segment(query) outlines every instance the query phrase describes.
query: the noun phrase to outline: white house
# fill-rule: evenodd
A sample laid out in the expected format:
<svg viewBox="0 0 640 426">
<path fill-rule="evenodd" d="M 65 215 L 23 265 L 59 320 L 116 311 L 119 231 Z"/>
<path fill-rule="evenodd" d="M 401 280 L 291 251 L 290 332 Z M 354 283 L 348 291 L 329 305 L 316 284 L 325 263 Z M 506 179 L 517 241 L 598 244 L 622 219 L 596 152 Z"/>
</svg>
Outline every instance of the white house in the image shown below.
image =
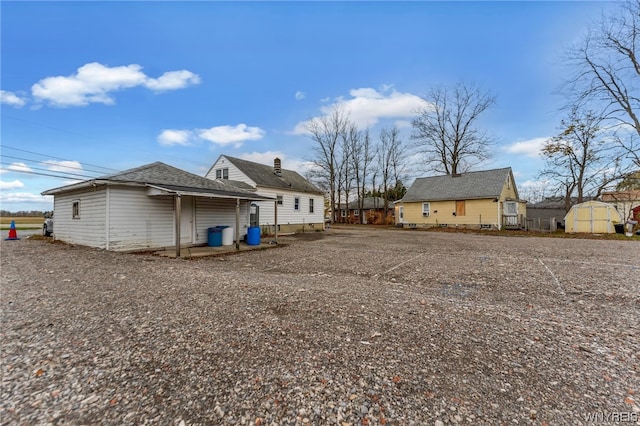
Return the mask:
<svg viewBox="0 0 640 426">
<path fill-rule="evenodd" d="M 280 159 L 276 158 L 273 167 L 225 155 L 221 155 L 215 162 L 205 176 L 210 179 L 218 179 L 227 180 L 234 184 L 242 183 L 255 189 L 256 194 L 275 199 L 278 201 L 258 201 L 254 203 L 258 206 L 258 220 L 253 224 L 261 227 L 264 234 L 273 232 L 277 217 L 278 231 L 283 232 L 296 232 L 323 229 L 324 219 L 324 196 L 321 190 L 295 171 L 282 169 Z"/>
<path fill-rule="evenodd" d="M 250 203 L 268 199 L 253 192 L 240 188 L 222 180 L 211 180 L 158 162 L 136 168 L 66 186 L 48 190 L 41 194 L 54 196 L 54 238 L 66 242 L 117 251 L 170 247 L 175 246 L 178 255 L 181 247 L 207 243 L 209 227 L 224 225 L 234 228 L 236 244 L 248 232 Z"/>
</svg>

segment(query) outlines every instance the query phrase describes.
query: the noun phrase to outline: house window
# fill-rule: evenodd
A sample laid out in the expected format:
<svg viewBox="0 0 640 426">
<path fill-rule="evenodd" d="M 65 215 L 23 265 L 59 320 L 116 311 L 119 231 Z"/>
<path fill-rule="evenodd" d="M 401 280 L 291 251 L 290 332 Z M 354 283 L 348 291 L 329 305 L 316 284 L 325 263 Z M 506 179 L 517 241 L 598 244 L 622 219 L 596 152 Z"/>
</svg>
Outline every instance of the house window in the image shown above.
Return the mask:
<svg viewBox="0 0 640 426">
<path fill-rule="evenodd" d="M 404 211 L 403 206 L 400 206 L 399 209 L 399 218 L 401 222 L 404 218 Z"/>
<path fill-rule="evenodd" d="M 75 219 L 79 219 L 80 217 L 80 201 L 78 200 L 72 202 L 72 218 Z"/>
<path fill-rule="evenodd" d="M 357 209 L 355 210 L 354 211 L 354 216 L 359 216 L 359 210 Z"/>
<path fill-rule="evenodd" d="M 513 216 L 517 215 L 517 203 L 512 201 L 508 201 L 504 203 L 505 216 L 506 215 Z"/>
<path fill-rule="evenodd" d="M 345 209 L 341 209 L 341 217 L 344 217 L 342 218 L 346 217 L 346 211 Z"/>
<path fill-rule="evenodd" d="M 277 195 L 276 197 L 277 201 L 277 205 L 283 205 L 283 196 L 281 195 Z"/>
<path fill-rule="evenodd" d="M 309 200 L 309 213 L 314 213 L 314 200 L 315 199 L 311 198 Z"/>
<path fill-rule="evenodd" d="M 426 217 L 428 217 L 430 214 L 430 203 L 428 202 L 424 202 L 426 203 L 422 203 L 422 215 Z"/>
<path fill-rule="evenodd" d="M 299 197 L 295 197 L 294 200 L 294 210 L 298 211 L 299 209 L 300 211 L 300 199 Z"/>
<path fill-rule="evenodd" d="M 229 168 L 224 168 L 222 169 L 217 169 L 216 172 L 216 179 L 228 179 Z"/>
</svg>

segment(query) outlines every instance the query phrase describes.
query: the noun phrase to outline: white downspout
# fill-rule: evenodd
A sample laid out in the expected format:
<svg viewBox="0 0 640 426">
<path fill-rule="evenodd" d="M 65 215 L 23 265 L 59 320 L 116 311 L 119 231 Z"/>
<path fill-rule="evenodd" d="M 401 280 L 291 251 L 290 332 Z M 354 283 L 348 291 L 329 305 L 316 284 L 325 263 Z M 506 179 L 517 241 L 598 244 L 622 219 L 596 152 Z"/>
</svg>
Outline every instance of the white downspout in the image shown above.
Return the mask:
<svg viewBox="0 0 640 426">
<path fill-rule="evenodd" d="M 240 249 L 240 244 L 239 237 L 240 233 L 239 229 L 240 223 L 240 198 L 236 198 L 236 227 L 235 232 L 236 246 L 236 250 L 239 251 Z"/>
<path fill-rule="evenodd" d="M 106 217 L 105 222 L 106 228 L 105 232 L 106 244 L 106 251 L 110 250 L 110 189 L 108 185 L 107 184 L 106 191 Z"/>
<path fill-rule="evenodd" d="M 180 258 L 180 243 L 181 236 L 180 232 L 181 222 L 181 195 L 177 193 L 174 197 L 174 217 L 175 225 L 174 229 L 175 237 L 175 243 L 176 259 Z"/>
</svg>

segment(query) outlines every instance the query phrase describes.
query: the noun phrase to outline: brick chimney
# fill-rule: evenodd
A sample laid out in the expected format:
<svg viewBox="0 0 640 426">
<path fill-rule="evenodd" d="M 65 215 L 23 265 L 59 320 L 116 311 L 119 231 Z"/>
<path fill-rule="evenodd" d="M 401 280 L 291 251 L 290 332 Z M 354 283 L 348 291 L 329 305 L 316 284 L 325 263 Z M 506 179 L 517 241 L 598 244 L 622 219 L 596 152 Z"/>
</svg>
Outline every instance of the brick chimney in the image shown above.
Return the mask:
<svg viewBox="0 0 640 426">
<path fill-rule="evenodd" d="M 281 160 L 280 159 L 276 157 L 274 160 L 274 172 L 277 176 L 281 176 L 282 174 L 281 164 Z"/>
</svg>

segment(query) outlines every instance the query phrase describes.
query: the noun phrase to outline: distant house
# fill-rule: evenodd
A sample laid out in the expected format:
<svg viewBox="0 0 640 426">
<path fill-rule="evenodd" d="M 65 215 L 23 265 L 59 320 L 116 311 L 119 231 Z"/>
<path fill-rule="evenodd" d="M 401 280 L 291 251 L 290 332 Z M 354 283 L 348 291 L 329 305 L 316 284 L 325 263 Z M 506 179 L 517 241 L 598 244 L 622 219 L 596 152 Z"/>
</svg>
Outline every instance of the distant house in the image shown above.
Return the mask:
<svg viewBox="0 0 640 426">
<path fill-rule="evenodd" d="M 566 214 L 566 205 L 564 197 L 549 197 L 537 203 L 531 204 L 527 204 L 527 220 L 529 223 L 528 229 L 554 229 L 554 225 L 549 222 L 554 219 L 555 223 L 555 228 L 564 227 L 564 217 Z"/>
<path fill-rule="evenodd" d="M 393 223 L 394 205 L 391 201 L 387 202 L 387 217 L 385 221 L 385 200 L 381 197 L 365 197 L 362 201 L 363 206 L 361 211 L 357 199 L 349 203 L 346 209 L 341 209 L 340 222 L 356 224 L 358 223 L 369 224 L 380 224 Z M 360 215 L 362 215 L 362 222 L 360 222 Z"/>
<path fill-rule="evenodd" d="M 117 251 L 172 247 L 192 246 L 207 243 L 208 228 L 220 225 L 233 227 L 239 238 L 245 235 L 249 221 L 249 203 L 268 199 L 250 191 L 244 190 L 223 181 L 214 181 L 176 168 L 160 162 L 156 162 L 114 174 L 48 190 L 41 194 L 54 196 L 55 217 L 54 238 L 65 242 Z"/>
<path fill-rule="evenodd" d="M 634 214 L 634 210 L 640 207 L 640 190 L 629 190 L 625 191 L 620 191 L 604 192 L 601 197 L 602 201 L 614 205 L 618 212 L 619 212 L 623 219 L 628 219 Z"/>
<path fill-rule="evenodd" d="M 283 232 L 292 232 L 323 229 L 324 223 L 324 196 L 321 190 L 295 171 L 282 168 L 280 159 L 275 158 L 273 167 L 225 155 L 221 155 L 215 162 L 205 176 L 209 179 L 221 181 L 227 181 L 234 185 L 243 185 L 253 189 L 256 194 L 274 199 L 277 201 L 255 201 L 253 208 L 251 221 L 252 225 L 261 227 L 263 233 L 273 233 L 277 215 L 278 231 Z"/>
<path fill-rule="evenodd" d="M 526 201 L 520 200 L 511 168 L 498 169 L 420 178 L 416 179 L 404 196 L 395 206 L 396 223 L 411 227 L 455 227 L 509 229 L 524 228 L 526 219 Z"/>
</svg>

